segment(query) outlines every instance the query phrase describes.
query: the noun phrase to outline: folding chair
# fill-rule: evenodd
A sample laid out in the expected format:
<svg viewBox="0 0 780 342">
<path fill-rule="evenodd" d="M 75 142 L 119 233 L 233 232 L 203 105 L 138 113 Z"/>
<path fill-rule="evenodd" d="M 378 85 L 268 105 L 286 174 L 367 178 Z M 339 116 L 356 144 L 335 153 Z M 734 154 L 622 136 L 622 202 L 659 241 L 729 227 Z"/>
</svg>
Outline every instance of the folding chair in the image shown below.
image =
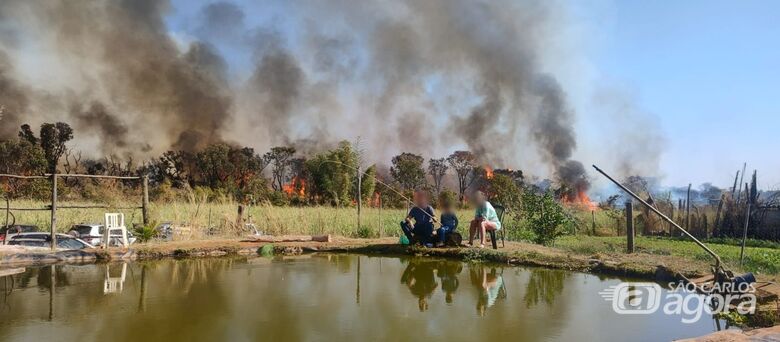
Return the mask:
<svg viewBox="0 0 780 342">
<path fill-rule="evenodd" d="M 120 213 L 105 213 L 105 229 L 103 241 L 103 248 L 108 248 L 109 243 L 110 245 L 111 238 L 114 232 L 118 232 L 120 236 L 120 241 L 125 248 L 129 245 L 127 230 L 125 226 L 124 214 Z"/>
<path fill-rule="evenodd" d="M 504 231 L 505 227 L 503 225 L 503 215 L 506 209 L 501 205 L 493 205 L 497 215 L 499 222 L 502 223 L 502 227 L 499 231 L 500 236 L 502 244 L 502 248 L 506 247 L 505 246 L 505 238 Z M 489 233 L 493 249 L 498 249 L 496 235 L 496 230 L 492 230 L 487 232 Z M 481 232 L 478 231 L 476 235 L 477 238 L 481 238 Z"/>
</svg>

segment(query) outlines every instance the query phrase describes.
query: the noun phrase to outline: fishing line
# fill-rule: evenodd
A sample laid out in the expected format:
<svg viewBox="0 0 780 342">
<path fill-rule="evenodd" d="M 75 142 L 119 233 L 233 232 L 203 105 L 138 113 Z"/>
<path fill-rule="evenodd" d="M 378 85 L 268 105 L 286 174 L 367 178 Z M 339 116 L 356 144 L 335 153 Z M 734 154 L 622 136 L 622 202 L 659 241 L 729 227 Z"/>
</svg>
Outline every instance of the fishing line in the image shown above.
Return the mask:
<svg viewBox="0 0 780 342">
<path fill-rule="evenodd" d="M 426 211 L 415 204 L 412 200 L 407 197 L 402 193 L 398 191 L 389 185 L 381 181 L 375 176 L 373 176 L 374 181 L 384 186 L 388 189 L 394 192 L 405 200 L 412 205 L 412 207 L 420 209 L 425 215 L 429 217 L 434 221 L 438 221 L 437 219 Z M 344 163 L 338 161 L 326 160 L 321 162 L 317 166 L 327 163 L 333 163 L 342 165 L 355 171 L 362 177 L 365 173 L 361 173 L 360 169 Z M 362 189 L 358 189 L 359 194 Z"/>
</svg>

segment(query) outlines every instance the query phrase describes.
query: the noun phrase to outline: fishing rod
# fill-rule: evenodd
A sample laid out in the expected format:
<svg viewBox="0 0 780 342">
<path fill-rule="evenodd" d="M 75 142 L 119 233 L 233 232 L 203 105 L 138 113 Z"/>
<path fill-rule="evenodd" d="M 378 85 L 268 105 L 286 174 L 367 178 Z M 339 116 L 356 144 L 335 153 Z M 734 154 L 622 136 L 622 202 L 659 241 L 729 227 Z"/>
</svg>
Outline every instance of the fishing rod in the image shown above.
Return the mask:
<svg viewBox="0 0 780 342">
<path fill-rule="evenodd" d="M 412 205 L 412 207 L 420 209 L 424 214 L 430 218 L 435 222 L 438 221 L 437 219 L 426 211 L 415 204 L 414 201 L 405 196 L 404 194 L 395 189 L 391 186 L 381 181 L 375 176 L 373 176 L 374 181 L 385 187 L 398 195 Z M 362 177 L 363 173 L 361 172 L 359 167 L 354 167 L 350 165 L 346 164 L 342 162 L 331 160 L 324 160 L 326 161 L 321 161 L 319 165 L 326 163 L 330 163 L 339 164 L 355 171 Z M 357 190 L 360 192 L 361 188 Z"/>
</svg>

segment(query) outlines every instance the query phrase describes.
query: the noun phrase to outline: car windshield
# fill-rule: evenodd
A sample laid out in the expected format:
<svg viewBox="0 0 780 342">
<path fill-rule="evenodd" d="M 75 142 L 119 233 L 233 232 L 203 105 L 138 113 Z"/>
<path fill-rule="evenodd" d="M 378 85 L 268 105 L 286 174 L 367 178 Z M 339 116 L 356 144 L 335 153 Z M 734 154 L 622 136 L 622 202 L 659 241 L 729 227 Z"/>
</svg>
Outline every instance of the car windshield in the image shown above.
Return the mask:
<svg viewBox="0 0 780 342">
<path fill-rule="evenodd" d="M 81 235 L 90 235 L 92 231 L 92 227 L 90 226 L 75 226 L 73 230 L 74 230 L 80 234 Z"/>
<path fill-rule="evenodd" d="M 86 247 L 86 245 L 76 239 L 63 237 L 62 236 L 58 236 L 57 244 L 58 248 L 69 249 L 82 249 Z"/>
</svg>

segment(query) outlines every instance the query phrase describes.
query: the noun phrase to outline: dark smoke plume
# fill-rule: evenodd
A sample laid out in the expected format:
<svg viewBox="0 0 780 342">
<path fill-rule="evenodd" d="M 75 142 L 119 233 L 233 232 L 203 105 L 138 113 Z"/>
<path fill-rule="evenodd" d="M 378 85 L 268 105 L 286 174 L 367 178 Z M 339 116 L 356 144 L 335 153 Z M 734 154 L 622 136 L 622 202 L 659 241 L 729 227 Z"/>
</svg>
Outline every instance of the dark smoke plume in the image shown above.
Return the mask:
<svg viewBox="0 0 780 342">
<path fill-rule="evenodd" d="M 352 140 L 361 136 L 373 161 L 386 160 L 405 149 L 431 157 L 446 155 L 455 147 L 471 149 L 485 163 L 496 167 L 529 168 L 524 163 L 541 161 L 556 179 L 580 189 L 588 189 L 583 165 L 573 159 L 577 144 L 573 127 L 575 116 L 561 84 L 540 62 L 554 52 L 548 46 L 566 24 L 556 3 L 546 1 L 474 0 L 381 1 L 347 0 L 299 2 L 279 1 L 263 8 L 271 19 L 257 21 L 234 2 L 220 1 L 205 5 L 190 21 L 192 29 L 171 33 L 164 19 L 174 15 L 168 2 L 157 0 L 36 1 L 8 0 L 0 4 L 0 51 L 14 51 L 12 58 L 0 54 L 0 102 L 5 108 L 0 128 L 0 137 L 14 134 L 22 122 L 37 124 L 56 116 L 50 113 L 67 113 L 77 132 L 98 132 L 100 147 L 81 146 L 96 153 L 125 152 L 145 157 L 170 149 L 197 150 L 212 142 L 227 141 L 264 150 L 279 144 L 294 144 L 299 151 L 314 152 L 343 139 Z M 24 84 L 17 76 L 29 72 L 12 63 L 25 57 L 24 41 L 33 41 L 54 59 L 50 72 L 69 81 L 53 84 Z"/>
</svg>

